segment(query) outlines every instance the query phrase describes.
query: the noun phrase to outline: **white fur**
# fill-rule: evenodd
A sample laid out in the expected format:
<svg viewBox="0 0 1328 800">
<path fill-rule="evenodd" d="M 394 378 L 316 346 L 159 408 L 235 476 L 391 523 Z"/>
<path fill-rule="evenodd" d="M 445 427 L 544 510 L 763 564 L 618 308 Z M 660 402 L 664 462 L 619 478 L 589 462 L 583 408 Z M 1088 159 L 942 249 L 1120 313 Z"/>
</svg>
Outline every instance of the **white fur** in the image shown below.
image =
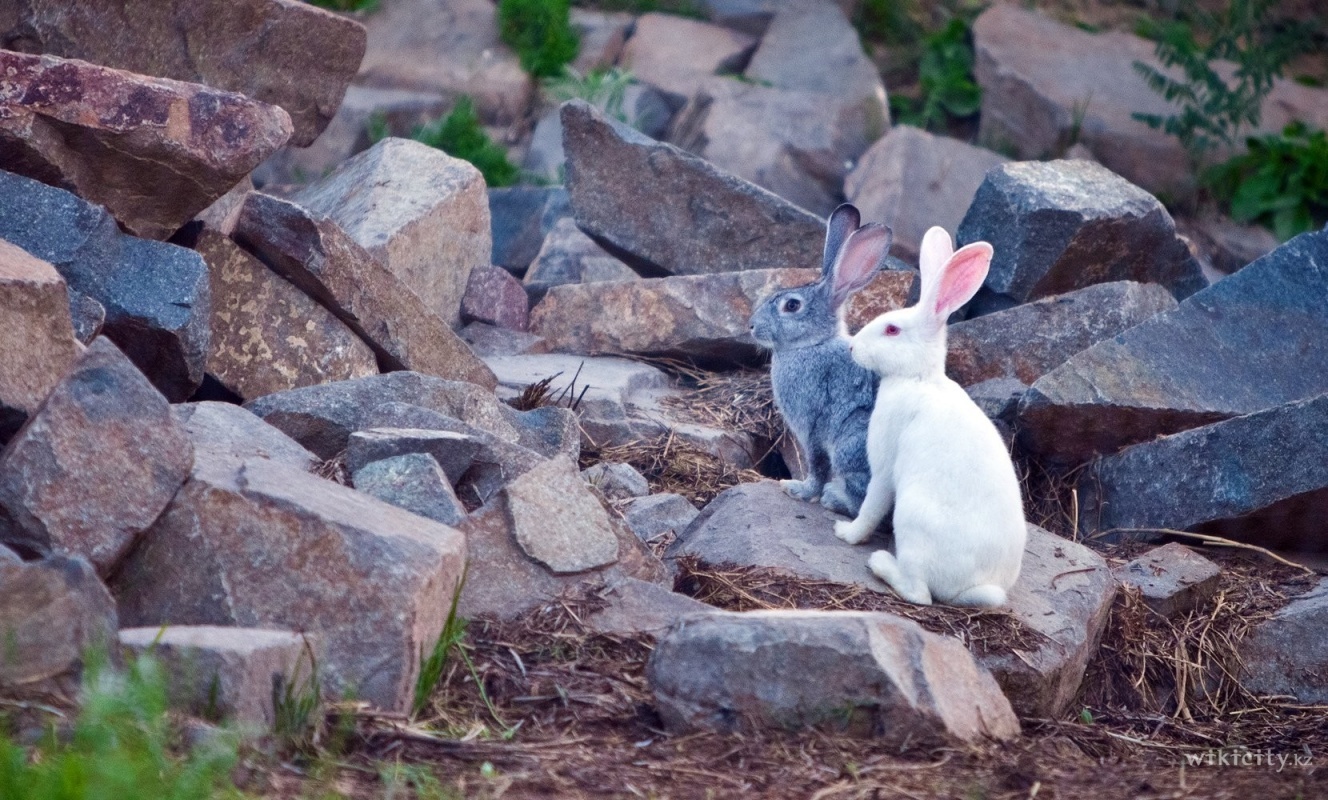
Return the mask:
<svg viewBox="0 0 1328 800">
<path fill-rule="evenodd" d="M 871 480 L 857 519 L 836 523 L 836 535 L 853 545 L 864 541 L 893 507 L 895 554 L 880 550 L 869 557 L 869 568 L 906 600 L 920 604 L 939 602 L 956 605 L 999 606 L 1020 573 L 1026 530 L 1018 481 L 1007 448 L 993 425 L 960 386 L 944 375 L 946 317 L 975 293 L 986 273 L 992 249 L 983 242 L 953 253 L 947 233 L 934 227 L 923 240 L 921 260 L 923 287 L 918 305 L 879 316 L 852 339 L 853 359 L 882 377 L 867 433 Z M 953 280 L 941 301 L 943 281 L 962 274 L 965 280 Z M 896 336 L 884 334 L 890 324 L 901 329 Z"/>
</svg>

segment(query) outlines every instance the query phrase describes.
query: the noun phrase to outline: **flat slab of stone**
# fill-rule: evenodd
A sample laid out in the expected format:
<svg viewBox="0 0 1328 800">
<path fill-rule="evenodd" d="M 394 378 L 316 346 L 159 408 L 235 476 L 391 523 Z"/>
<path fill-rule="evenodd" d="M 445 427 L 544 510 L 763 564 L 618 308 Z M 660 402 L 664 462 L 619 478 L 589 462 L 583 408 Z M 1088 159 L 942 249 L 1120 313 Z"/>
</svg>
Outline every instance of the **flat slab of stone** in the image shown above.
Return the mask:
<svg viewBox="0 0 1328 800">
<path fill-rule="evenodd" d="M 7 110 L 0 122 L 0 168 L 74 191 L 91 202 L 103 205 L 130 233 L 162 240 L 216 200 L 288 140 L 293 130 L 287 112 L 241 95 L 204 86 L 129 73 L 77 60 L 0 51 L 0 69 L 7 77 L 0 89 L 0 104 Z"/>
<path fill-rule="evenodd" d="M 610 501 L 617 501 L 643 497 L 651 491 L 646 477 L 628 463 L 600 462 L 581 471 L 582 478 Z"/>
<path fill-rule="evenodd" d="M 291 200 L 317 214 L 328 217 L 424 301 L 425 306 L 454 328 L 459 325 L 459 309 L 472 269 L 488 265 L 492 247 L 488 201 L 483 177 L 472 164 L 411 139 L 387 138 L 338 166 L 337 170 L 295 193 Z"/>
<path fill-rule="evenodd" d="M 353 432 L 349 438 L 346 451 L 346 466 L 352 474 L 372 462 L 408 454 L 423 454 L 432 457 L 447 476 L 450 483 L 454 485 L 472 464 L 481 444 L 466 434 L 448 431 L 404 428 L 376 427 Z"/>
<path fill-rule="evenodd" d="M 1021 445 L 1045 459 L 1069 465 L 1159 436 L 1313 397 L 1328 390 L 1328 310 L 1320 300 L 1328 291 L 1328 231 L 1300 235 L 1242 270 L 1182 302 L 1177 309 L 1156 316 L 1073 357 L 1037 381 L 1022 401 L 1019 412 Z"/>
<path fill-rule="evenodd" d="M 1012 378 L 1029 385 L 1076 354 L 1101 341 L 1107 340 L 1160 313 L 1177 307 L 1176 299 L 1159 284 L 1141 284 L 1130 280 L 1097 284 L 950 325 L 947 332 L 947 375 L 965 387 L 990 379 Z"/>
<path fill-rule="evenodd" d="M 523 279 L 524 286 L 533 304 L 539 302 L 551 287 L 572 283 L 589 283 L 609 281 L 637 280 L 640 276 L 626 264 L 608 253 L 597 243 L 578 228 L 572 218 L 566 217 L 557 221 L 549 231 Z"/>
<path fill-rule="evenodd" d="M 185 401 L 201 383 L 210 339 L 210 292 L 206 264 L 196 252 L 174 245 L 144 240 L 122 234 L 110 214 L 70 193 L 22 176 L 0 171 L 0 237 L 55 267 L 71 290 L 90 296 L 104 307 L 106 315 L 104 331 L 172 402 Z"/>
<path fill-rule="evenodd" d="M 625 418 L 629 413 L 627 405 L 643 390 L 668 388 L 671 382 L 666 373 L 652 365 L 628 359 L 603 356 L 589 357 L 561 354 L 535 354 L 488 357 L 484 360 L 498 378 L 498 396 L 505 400 L 516 398 L 530 385 L 548 380 L 549 398 L 565 404 L 580 400 L 576 410 L 583 419 L 617 420 Z"/>
<path fill-rule="evenodd" d="M 508 484 L 504 490 L 507 509 L 511 517 L 516 541 L 525 553 L 558 574 L 581 572 L 617 561 L 618 543 L 606 511 L 582 480 L 576 465 L 566 458 L 554 458 L 530 470 Z"/>
<path fill-rule="evenodd" d="M 1198 264 L 1176 232 L 1173 218 L 1155 197 L 1098 164 L 1080 159 L 1046 162 L 1017 162 L 996 166 L 988 172 L 958 228 L 955 239 L 960 246 L 977 241 L 991 242 L 995 251 L 988 276 L 970 306 L 983 314 L 1045 296 L 1060 294 L 1097 283 L 1124 280 L 1160 283 L 1181 300 L 1208 285 Z"/>
<path fill-rule="evenodd" d="M 409 710 L 421 653 L 432 647 L 441 631 L 452 594 L 462 573 L 466 542 L 457 530 L 396 508 L 361 493 L 271 461 L 200 457 L 188 482 L 117 575 L 113 587 L 126 625 L 200 624 L 289 629 L 317 634 L 324 649 L 319 669 L 327 691 L 336 693 L 354 687 L 357 697 L 385 710 Z"/>
<path fill-rule="evenodd" d="M 664 13 L 650 12 L 639 17 L 620 57 L 620 64 L 638 79 L 664 92 L 674 107 L 679 107 L 690 98 L 707 78 L 720 72 L 736 70 L 753 50 L 757 41 L 751 36 L 705 22 Z"/>
<path fill-rule="evenodd" d="M 1153 529 L 1190 530 L 1253 543 L 1267 548 L 1328 552 L 1328 533 L 1321 522 L 1328 511 L 1328 393 L 1323 395 L 1144 442 L 1097 461 L 1080 479 L 1081 527 L 1089 523 L 1098 531 Z"/>
<path fill-rule="evenodd" d="M 887 222 L 894 233 L 891 251 L 911 262 L 916 262 L 923 236 L 930 227 L 939 226 L 952 233 L 957 229 L 989 169 L 1009 161 L 1005 156 L 951 137 L 935 135 L 913 126 L 896 125 L 865 152 L 845 179 L 844 192 L 847 200 L 860 208 L 863 220 Z"/>
<path fill-rule="evenodd" d="M 1150 609 L 1162 616 L 1172 618 L 1185 614 L 1206 604 L 1215 594 L 1220 580 L 1221 570 L 1216 564 L 1181 544 L 1173 542 L 1153 549 L 1115 570 L 1115 575 L 1122 585 L 1135 588 Z"/>
<path fill-rule="evenodd" d="M 0 633 L 4 638 L 7 654 L 0 662 L 0 684 L 9 696 L 40 692 L 54 688 L 74 698 L 88 648 L 112 646 L 118 625 L 115 602 L 87 560 L 77 557 L 53 556 L 43 560 L 27 562 L 0 557 Z"/>
<path fill-rule="evenodd" d="M 677 534 L 686 530 L 699 513 L 696 507 L 688 500 L 680 495 L 671 493 L 659 493 L 635 498 L 625 503 L 622 508 L 626 522 L 638 537 L 647 542 L 670 531 Z"/>
<path fill-rule="evenodd" d="M 169 705 L 195 716 L 216 721 L 226 720 L 271 730 L 277 721 L 273 705 L 274 683 L 279 680 L 297 686 L 310 675 L 317 650 L 310 645 L 313 655 L 306 653 L 306 638 L 291 631 L 204 625 L 125 628 L 119 632 L 119 643 L 124 654 L 135 656 L 150 653 L 164 669 Z"/>
<path fill-rule="evenodd" d="M 70 299 L 64 281 L 53 266 L 0 239 L 0 317 L 6 321 L 0 328 L 0 351 L 10 355 L 0 360 L 0 442 L 6 441 L 38 406 L 63 375 L 82 349 L 75 336 L 71 318 Z"/>
<path fill-rule="evenodd" d="M 1247 674 L 1242 677 L 1243 686 L 1257 694 L 1292 696 L 1297 702 L 1308 705 L 1328 703 L 1328 639 L 1321 634 L 1328 623 L 1328 579 L 1321 579 L 1311 591 L 1295 598 L 1270 619 L 1257 625 L 1240 645 L 1240 654 Z"/>
<path fill-rule="evenodd" d="M 211 344 L 206 371 L 237 396 L 247 399 L 299 387 L 378 374 L 375 352 L 359 336 L 323 306 L 269 268 L 222 233 L 205 228 L 193 246 L 207 261 L 212 299 Z"/>
<path fill-rule="evenodd" d="M 657 584 L 635 578 L 626 577 L 615 581 L 597 593 L 597 597 L 608 602 L 608 606 L 589 615 L 585 621 L 589 628 L 602 634 L 631 636 L 641 634 L 657 637 L 684 616 L 715 611 L 712 607 Z"/>
<path fill-rule="evenodd" d="M 647 665 L 647 677 L 666 728 L 677 731 L 706 730 L 728 732 L 815 727 L 869 737 L 895 747 L 925 747 L 939 744 L 1013 738 L 1019 734 L 1018 720 L 990 673 L 981 668 L 958 640 L 929 633 L 912 621 L 882 613 L 805 611 L 755 611 L 744 613 L 716 612 L 685 617 L 660 638 Z"/>
<path fill-rule="evenodd" d="M 571 101 L 563 105 L 561 115 L 567 159 L 567 185 L 578 226 L 612 253 L 645 275 L 683 275 L 795 267 L 816 268 L 820 262 L 824 233 L 821 219 L 767 191 L 714 167 L 703 159 L 647 137 L 625 125 L 609 118 L 582 101 Z M 653 190 L 642 194 L 637 187 L 648 184 Z"/>
<path fill-rule="evenodd" d="M 352 471 L 351 482 L 355 489 L 384 502 L 418 515 L 451 526 L 459 525 L 466 517 L 466 510 L 454 492 L 450 479 L 442 470 L 434 457 L 425 453 L 407 453 L 369 462 Z"/>
<path fill-rule="evenodd" d="M 284 433 L 261 419 L 245 408 L 228 403 L 207 401 L 171 405 L 171 414 L 185 429 L 196 450 L 207 450 L 218 456 L 226 456 L 239 459 L 266 458 L 310 473 L 322 463 L 320 459 Z"/>
<path fill-rule="evenodd" d="M 108 575 L 158 517 L 189 474 L 194 455 L 187 432 L 173 418 L 166 400 L 108 339 L 99 338 L 92 343 L 0 455 L 0 539 L 24 553 L 78 555 L 88 558 L 102 576 Z"/>
<path fill-rule="evenodd" d="M 513 331 L 482 323 L 471 323 L 461 330 L 459 334 L 477 356 L 483 359 L 494 356 L 540 354 L 548 352 L 548 347 L 543 338 L 525 331 Z"/>
<path fill-rule="evenodd" d="M 295 203 L 259 193 L 250 193 L 237 213 L 233 238 L 271 268 L 319 302 L 369 344 L 386 370 L 409 370 L 490 386 L 495 383 L 492 376 L 436 309 L 429 307 L 404 281 L 350 237 L 334 222 Z"/>
</svg>

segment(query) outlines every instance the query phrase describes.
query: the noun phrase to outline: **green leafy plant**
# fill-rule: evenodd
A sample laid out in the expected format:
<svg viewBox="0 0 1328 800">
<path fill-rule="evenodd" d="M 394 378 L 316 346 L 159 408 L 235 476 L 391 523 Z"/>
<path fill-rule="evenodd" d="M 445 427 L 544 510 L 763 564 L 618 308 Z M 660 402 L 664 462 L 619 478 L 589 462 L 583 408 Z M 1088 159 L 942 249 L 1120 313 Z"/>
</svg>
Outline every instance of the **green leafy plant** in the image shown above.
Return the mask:
<svg viewBox="0 0 1328 800">
<path fill-rule="evenodd" d="M 630 71 L 617 68 L 597 69 L 583 75 L 567 66 L 559 76 L 546 79 L 543 83 L 544 90 L 551 100 L 559 103 L 573 99 L 582 99 L 602 110 L 605 114 L 628 124 L 634 124 L 635 120 L 631 119 L 624 109 L 626 91 L 634 79 Z"/>
<path fill-rule="evenodd" d="M 132 661 L 126 671 L 111 669 L 103 652 L 90 654 L 86 662 L 81 708 L 70 738 L 51 736 L 29 753 L 0 732 L 0 797 L 30 800 L 110 800 L 114 798 L 153 798 L 157 800 L 205 800 L 246 797 L 231 783 L 230 774 L 238 759 L 239 737 L 224 730 L 183 751 L 172 747 L 175 738 L 167 712 L 166 680 L 155 658 L 145 654 Z"/>
<path fill-rule="evenodd" d="M 316 657 L 307 638 L 300 656 L 292 667 L 290 676 L 278 675 L 274 677 L 272 691 L 274 714 L 273 733 L 284 749 L 309 755 L 316 755 L 324 726 L 323 700 L 320 687 L 320 679 Z"/>
<path fill-rule="evenodd" d="M 903 96 L 892 96 L 891 101 L 900 121 L 917 126 L 931 129 L 945 125 L 952 118 L 965 118 L 977 112 L 981 101 L 981 90 L 973 76 L 974 56 L 969 22 L 963 16 L 955 16 L 943 27 L 924 38 L 918 78 L 921 97 L 917 101 Z"/>
<path fill-rule="evenodd" d="M 524 70 L 536 77 L 551 77 L 560 74 L 563 67 L 575 58 L 579 45 L 578 35 L 570 24 L 570 0 L 498 0 L 498 19 L 500 35 L 503 41 L 515 50 Z"/>
<path fill-rule="evenodd" d="M 859 7 L 854 22 L 862 39 L 880 42 L 891 45 L 901 45 L 916 41 L 923 37 L 924 31 L 917 19 L 918 11 L 917 0 L 864 0 Z"/>
<path fill-rule="evenodd" d="M 582 0 L 576 5 L 605 11 L 628 12 L 637 15 L 652 12 L 660 12 L 697 19 L 707 19 L 705 8 L 699 0 Z"/>
<path fill-rule="evenodd" d="M 482 126 L 472 100 L 467 96 L 461 96 L 449 114 L 431 123 L 417 127 L 412 133 L 412 138 L 423 143 L 442 150 L 450 155 L 470 162 L 482 173 L 488 186 L 493 187 L 509 186 L 515 182 L 519 173 L 518 168 L 509 162 L 505 150 L 491 141 Z"/>
<path fill-rule="evenodd" d="M 1296 235 L 1319 227 L 1328 221 L 1328 136 L 1321 130 L 1313 131 L 1298 121 L 1286 127 L 1281 134 L 1249 138 L 1247 142 L 1247 152 L 1209 170 L 1205 175 L 1205 182 L 1216 196 L 1229 202 L 1232 217 L 1241 222 L 1257 222 L 1268 225 L 1283 242 Z"/>
<path fill-rule="evenodd" d="M 444 625 L 437 640 L 427 656 L 421 653 L 420 669 L 413 695 L 412 715 L 418 715 L 427 706 L 443 675 L 450 656 L 454 649 L 459 651 L 464 640 L 467 621 L 458 614 L 459 601 L 466 579 L 466 573 L 464 572 L 455 589 Z"/>
<path fill-rule="evenodd" d="M 328 10 L 340 12 L 357 12 L 370 13 L 377 10 L 380 4 L 380 0 L 306 0 L 311 4 Z"/>
</svg>

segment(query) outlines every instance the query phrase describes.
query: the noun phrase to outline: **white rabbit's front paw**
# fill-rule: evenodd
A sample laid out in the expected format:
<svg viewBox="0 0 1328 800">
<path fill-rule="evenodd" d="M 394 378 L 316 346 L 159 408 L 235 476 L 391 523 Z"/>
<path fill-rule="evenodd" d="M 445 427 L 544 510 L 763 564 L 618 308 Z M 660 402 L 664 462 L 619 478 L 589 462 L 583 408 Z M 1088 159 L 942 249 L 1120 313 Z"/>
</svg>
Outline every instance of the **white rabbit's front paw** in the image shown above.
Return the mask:
<svg viewBox="0 0 1328 800">
<path fill-rule="evenodd" d="M 872 531 L 869 527 L 856 525 L 857 520 L 841 520 L 835 522 L 834 531 L 836 536 L 847 543 L 853 545 L 859 544 L 868 538 Z"/>
<path fill-rule="evenodd" d="M 808 480 L 801 481 L 797 480 L 786 479 L 779 482 L 786 493 L 795 498 L 809 502 L 815 500 L 820 495 L 821 487 Z"/>
</svg>

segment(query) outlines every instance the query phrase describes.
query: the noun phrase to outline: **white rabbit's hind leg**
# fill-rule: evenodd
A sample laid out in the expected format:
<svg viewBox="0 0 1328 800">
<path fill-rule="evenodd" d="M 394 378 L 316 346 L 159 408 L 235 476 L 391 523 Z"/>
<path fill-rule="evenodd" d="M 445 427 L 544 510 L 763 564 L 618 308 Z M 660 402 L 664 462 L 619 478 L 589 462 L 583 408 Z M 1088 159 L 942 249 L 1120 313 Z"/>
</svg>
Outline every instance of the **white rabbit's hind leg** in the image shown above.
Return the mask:
<svg viewBox="0 0 1328 800">
<path fill-rule="evenodd" d="M 1005 590 L 993 584 L 983 584 L 968 588 L 951 599 L 948 604 L 958 606 L 992 608 L 1005 605 L 1007 601 L 1007 594 Z"/>
<path fill-rule="evenodd" d="M 850 544 L 858 544 L 866 540 L 874 531 L 890 510 L 894 500 L 893 493 L 886 480 L 873 474 L 857 516 L 851 521 L 836 521 L 835 526 L 835 533 L 838 538 Z"/>
<path fill-rule="evenodd" d="M 919 605 L 931 605 L 932 597 L 925 580 L 920 576 L 904 569 L 890 552 L 883 550 L 873 552 L 868 561 L 868 567 L 874 574 L 893 588 L 900 597 L 909 602 Z"/>
</svg>

